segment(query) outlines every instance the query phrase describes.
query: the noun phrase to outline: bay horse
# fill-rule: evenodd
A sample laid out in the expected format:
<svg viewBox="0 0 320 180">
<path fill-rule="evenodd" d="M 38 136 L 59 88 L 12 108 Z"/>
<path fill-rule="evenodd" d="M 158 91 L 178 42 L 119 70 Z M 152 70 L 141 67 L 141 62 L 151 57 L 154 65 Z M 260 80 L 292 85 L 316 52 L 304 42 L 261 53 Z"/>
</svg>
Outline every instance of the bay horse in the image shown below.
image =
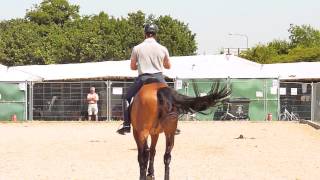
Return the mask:
<svg viewBox="0 0 320 180">
<path fill-rule="evenodd" d="M 194 90 L 196 95 L 195 97 L 191 97 L 180 94 L 177 91 L 163 83 L 151 81 L 142 86 L 142 87 L 136 95 L 131 105 L 130 118 L 132 123 L 133 135 L 137 145 L 138 153 L 138 160 L 140 168 L 140 180 L 154 179 L 154 159 L 156 152 L 156 145 L 160 133 L 164 132 L 166 140 L 166 147 L 164 156 L 165 172 L 164 180 L 169 180 L 169 166 L 171 159 L 171 152 L 173 148 L 175 134 L 177 127 L 178 119 L 181 114 L 200 112 L 214 106 L 225 99 L 230 95 L 231 91 L 225 86 L 222 88 L 219 87 L 219 83 L 212 85 L 210 92 L 205 96 L 200 96 L 197 86 L 193 82 Z M 148 137 L 151 136 L 151 147 L 148 146 Z"/>
</svg>

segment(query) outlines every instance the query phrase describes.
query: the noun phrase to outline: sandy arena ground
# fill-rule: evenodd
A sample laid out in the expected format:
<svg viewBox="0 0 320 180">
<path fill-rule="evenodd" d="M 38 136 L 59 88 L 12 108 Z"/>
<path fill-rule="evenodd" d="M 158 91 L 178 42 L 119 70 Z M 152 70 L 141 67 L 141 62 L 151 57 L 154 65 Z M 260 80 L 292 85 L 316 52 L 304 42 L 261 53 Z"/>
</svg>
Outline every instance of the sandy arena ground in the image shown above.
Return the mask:
<svg viewBox="0 0 320 180">
<path fill-rule="evenodd" d="M 176 136 L 176 143 L 172 153 L 171 172 L 171 180 L 257 180 L 263 179 L 270 180 L 312 180 L 320 179 L 320 132 L 307 125 L 289 122 L 180 122 L 179 126 L 182 131 L 181 135 Z M 33 122 L 29 123 L 0 123 L 0 180 L 20 179 L 35 180 L 39 179 L 76 180 L 122 180 L 126 179 L 133 180 L 138 179 L 138 168 L 136 147 L 132 135 L 121 136 L 114 132 L 121 122 L 101 122 L 97 123 L 79 122 Z M 163 163 L 163 157 L 165 144 L 163 135 L 161 135 L 158 144 L 155 162 L 156 179 L 163 179 L 164 168 Z M 242 133 L 245 139 L 235 139 Z"/>
</svg>

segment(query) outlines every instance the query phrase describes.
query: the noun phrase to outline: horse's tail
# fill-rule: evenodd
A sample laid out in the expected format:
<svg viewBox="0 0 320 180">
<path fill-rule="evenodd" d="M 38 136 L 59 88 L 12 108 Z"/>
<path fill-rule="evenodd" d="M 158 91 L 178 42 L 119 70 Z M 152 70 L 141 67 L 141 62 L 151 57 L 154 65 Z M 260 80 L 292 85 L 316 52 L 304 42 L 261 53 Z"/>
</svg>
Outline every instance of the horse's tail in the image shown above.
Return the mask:
<svg viewBox="0 0 320 180">
<path fill-rule="evenodd" d="M 220 82 L 213 84 L 210 91 L 204 96 L 200 96 L 197 85 L 193 82 L 193 87 L 196 97 L 191 97 L 184 95 L 180 94 L 175 90 L 173 88 L 167 87 L 159 89 L 157 94 L 161 110 L 159 116 L 163 116 L 165 112 L 162 111 L 170 112 L 175 111 L 179 114 L 194 113 L 204 111 L 211 107 L 215 106 L 217 103 L 221 102 L 227 98 L 231 94 L 231 90 L 226 85 L 220 89 Z"/>
</svg>

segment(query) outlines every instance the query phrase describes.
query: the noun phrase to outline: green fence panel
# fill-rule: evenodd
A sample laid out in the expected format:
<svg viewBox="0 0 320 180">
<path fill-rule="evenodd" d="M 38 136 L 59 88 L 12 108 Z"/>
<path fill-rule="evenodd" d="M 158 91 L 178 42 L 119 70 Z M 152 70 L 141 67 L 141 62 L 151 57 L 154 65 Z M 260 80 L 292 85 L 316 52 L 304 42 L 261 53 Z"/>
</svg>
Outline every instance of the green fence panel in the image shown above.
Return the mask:
<svg viewBox="0 0 320 180">
<path fill-rule="evenodd" d="M 220 84 L 221 82 L 220 87 L 222 87 L 225 85 L 226 81 L 223 79 L 201 79 L 194 81 L 194 82 L 198 88 L 200 95 L 206 95 L 210 90 L 213 84 L 214 86 L 219 80 Z M 215 112 L 217 108 L 215 107 L 209 109 L 208 110 L 203 112 L 205 114 L 199 113 L 194 114 L 196 115 L 189 115 L 188 119 L 195 120 L 213 120 L 214 116 L 214 112 Z M 191 80 L 183 80 L 183 88 L 177 91 L 180 93 L 190 96 L 194 97 L 195 95 L 193 84 L 193 81 Z"/>
<path fill-rule="evenodd" d="M 263 101 L 255 100 L 253 101 L 251 101 L 249 107 L 249 114 L 250 120 L 255 121 L 264 120 L 265 118 L 264 105 Z"/>
<path fill-rule="evenodd" d="M 279 93 L 278 95 L 279 87 L 279 83 L 277 79 L 267 79 L 265 80 L 266 84 L 266 117 L 268 113 L 271 113 L 272 117 L 272 120 L 278 120 L 279 108 Z"/>
<path fill-rule="evenodd" d="M 248 115 L 249 113 L 250 120 L 257 121 L 265 120 L 268 113 L 272 113 L 273 120 L 277 120 L 278 108 L 278 87 L 277 80 L 273 79 L 232 79 L 228 80 L 224 79 L 220 79 L 221 85 L 222 86 L 228 82 L 232 90 L 232 93 L 230 99 L 241 98 L 246 98 L 250 99 Z M 200 80 L 196 80 L 197 85 L 200 93 L 206 94 L 210 89 L 213 83 L 217 82 L 219 79 L 202 79 Z M 195 96 L 191 80 L 183 80 L 183 85 L 179 92 L 185 94 L 189 96 Z M 213 108 L 207 111 L 206 110 L 207 115 L 200 114 L 196 114 L 195 119 L 198 120 L 213 120 L 214 113 L 217 108 Z"/>
<path fill-rule="evenodd" d="M 1 97 L 0 101 L 25 101 L 25 91 L 20 89 L 22 88 L 22 86 L 25 86 L 24 83 L 1 83 L 0 81 L 0 91 Z"/>
<path fill-rule="evenodd" d="M 26 111 L 25 108 L 26 101 L 25 92 L 25 83 L 8 83 L 0 82 L 0 120 L 10 120 L 13 115 L 15 114 L 17 116 L 17 120 L 25 120 Z"/>
<path fill-rule="evenodd" d="M 249 107 L 249 114 L 250 120 L 263 120 L 264 118 L 264 113 L 260 113 L 264 111 L 264 104 L 263 97 L 259 98 L 257 98 L 257 93 L 263 94 L 264 90 L 263 88 L 263 84 L 264 82 L 258 79 L 232 79 L 231 81 L 231 85 L 232 91 L 231 98 L 237 98 L 241 97 L 243 98 L 247 98 L 250 100 Z"/>
<path fill-rule="evenodd" d="M 277 120 L 278 108 L 278 80 L 274 79 L 232 79 L 232 97 L 245 97 L 251 100 L 249 107 L 249 115 L 251 120 L 265 120 L 268 114 L 268 113 L 272 113 L 273 120 Z"/>
<path fill-rule="evenodd" d="M 279 114 L 278 110 L 277 106 L 278 108 L 278 100 L 269 100 L 267 103 L 267 113 L 271 113 L 272 117 L 272 120 L 278 120 L 278 114 Z"/>
<path fill-rule="evenodd" d="M 12 115 L 16 114 L 15 115 L 17 116 L 17 120 L 25 120 L 25 107 L 24 103 L 0 103 L 0 121 L 3 120 L 11 120 Z"/>
<path fill-rule="evenodd" d="M 250 99 L 251 100 L 257 99 L 256 94 L 257 91 L 259 91 L 263 92 L 264 81 L 263 80 L 255 79 L 231 79 L 231 84 L 232 92 L 231 96 L 232 98 L 241 97 L 245 97 Z"/>
</svg>

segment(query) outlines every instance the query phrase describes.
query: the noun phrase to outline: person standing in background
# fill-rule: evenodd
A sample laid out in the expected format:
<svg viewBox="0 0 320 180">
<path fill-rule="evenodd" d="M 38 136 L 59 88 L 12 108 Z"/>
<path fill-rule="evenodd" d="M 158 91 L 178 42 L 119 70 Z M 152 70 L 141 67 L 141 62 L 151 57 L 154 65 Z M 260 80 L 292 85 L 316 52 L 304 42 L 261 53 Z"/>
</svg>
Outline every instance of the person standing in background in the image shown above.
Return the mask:
<svg viewBox="0 0 320 180">
<path fill-rule="evenodd" d="M 98 121 L 98 108 L 97 101 L 99 101 L 99 97 L 97 93 L 95 91 L 95 87 L 91 87 L 90 90 L 90 94 L 89 92 L 87 96 L 88 110 L 88 120 L 91 121 L 91 116 L 94 115 L 95 115 L 95 120 Z"/>
</svg>

